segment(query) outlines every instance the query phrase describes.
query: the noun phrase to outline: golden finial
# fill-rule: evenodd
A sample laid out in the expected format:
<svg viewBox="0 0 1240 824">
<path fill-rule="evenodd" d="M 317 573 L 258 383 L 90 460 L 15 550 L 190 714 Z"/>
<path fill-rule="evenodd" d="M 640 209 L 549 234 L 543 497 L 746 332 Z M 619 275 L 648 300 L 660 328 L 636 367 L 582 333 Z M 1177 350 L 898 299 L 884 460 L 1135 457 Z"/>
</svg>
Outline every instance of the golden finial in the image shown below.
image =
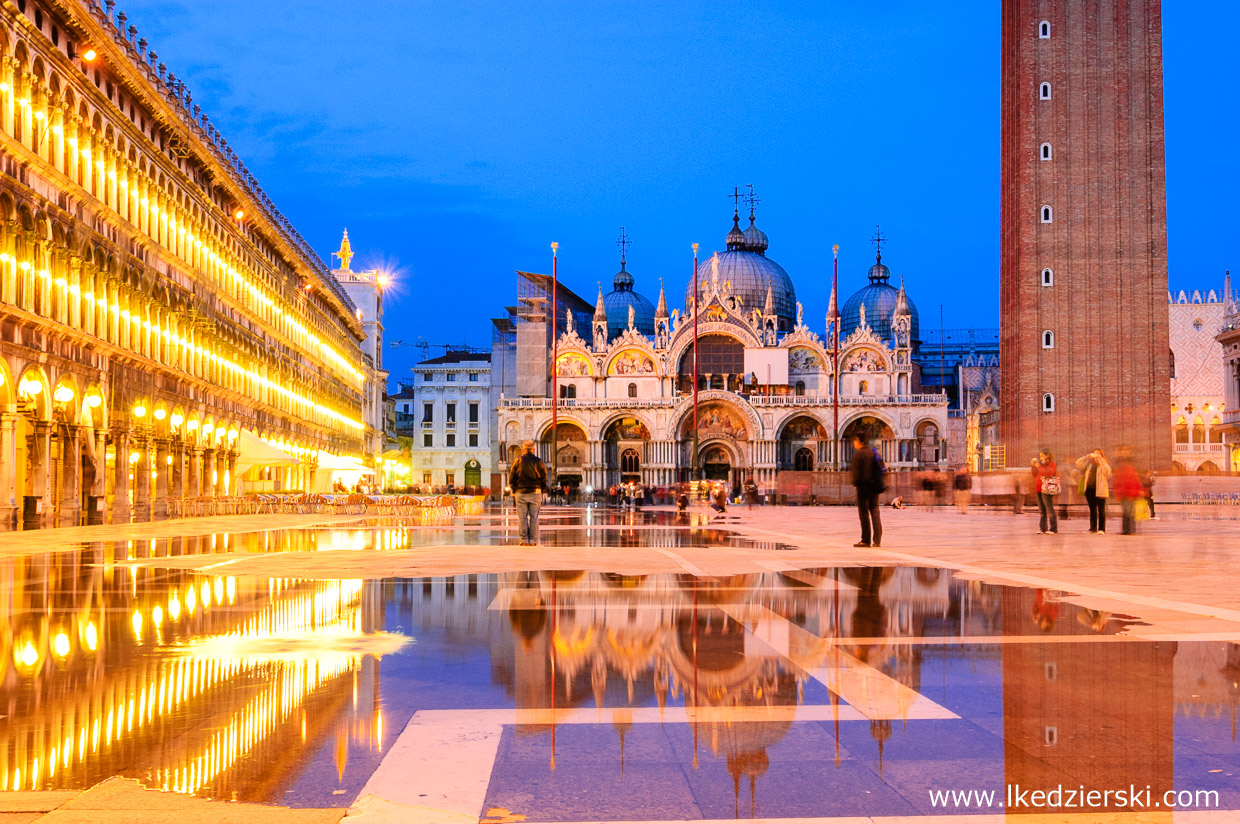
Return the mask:
<svg viewBox="0 0 1240 824">
<path fill-rule="evenodd" d="M 350 264 L 353 256 L 347 230 L 345 229 L 343 235 L 341 246 L 338 252 L 333 253 L 333 257 L 339 258 L 341 263 L 340 271 L 350 271 Z"/>
</svg>

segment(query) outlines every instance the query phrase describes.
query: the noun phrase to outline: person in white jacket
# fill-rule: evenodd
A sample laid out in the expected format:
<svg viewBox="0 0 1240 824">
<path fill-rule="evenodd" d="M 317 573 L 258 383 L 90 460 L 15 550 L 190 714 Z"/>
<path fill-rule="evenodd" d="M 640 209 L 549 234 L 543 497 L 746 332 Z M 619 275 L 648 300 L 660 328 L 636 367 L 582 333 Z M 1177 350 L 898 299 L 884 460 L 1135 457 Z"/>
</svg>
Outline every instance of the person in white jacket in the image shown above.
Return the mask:
<svg viewBox="0 0 1240 824">
<path fill-rule="evenodd" d="M 1081 470 L 1080 484 L 1079 489 L 1086 499 L 1090 514 L 1090 534 L 1105 534 L 1107 500 L 1109 496 L 1109 481 L 1112 471 L 1103 450 L 1098 448 L 1075 462 L 1077 468 Z"/>
</svg>

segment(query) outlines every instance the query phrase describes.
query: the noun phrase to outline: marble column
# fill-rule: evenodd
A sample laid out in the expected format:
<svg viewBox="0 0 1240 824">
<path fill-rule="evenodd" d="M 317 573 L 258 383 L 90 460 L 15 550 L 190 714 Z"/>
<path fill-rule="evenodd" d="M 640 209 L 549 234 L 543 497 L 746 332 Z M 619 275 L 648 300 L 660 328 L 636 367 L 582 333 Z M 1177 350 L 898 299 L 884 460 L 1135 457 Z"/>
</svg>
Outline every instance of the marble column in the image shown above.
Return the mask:
<svg viewBox="0 0 1240 824">
<path fill-rule="evenodd" d="M 114 525 L 129 523 L 131 516 L 130 489 L 130 476 L 132 469 L 129 458 L 130 454 L 130 436 L 128 430 L 115 430 L 112 435 L 114 454 L 114 497 L 112 509 Z"/>
<path fill-rule="evenodd" d="M 94 442 L 94 452 L 97 462 L 95 468 L 93 483 L 89 495 L 101 498 L 106 497 L 107 483 L 107 465 L 106 454 L 108 433 L 106 429 L 96 428 L 93 432 Z"/>
<path fill-rule="evenodd" d="M 57 492 L 58 526 L 78 526 L 81 518 L 81 482 L 82 478 L 81 465 L 81 428 L 75 425 L 64 425 L 60 431 L 60 455 L 61 467 L 60 488 Z"/>
<path fill-rule="evenodd" d="M 51 456 L 51 423 L 39 422 L 34 425 L 32 433 L 28 439 L 29 460 L 31 479 L 31 494 L 39 498 L 41 513 L 34 525 L 36 528 L 46 526 L 52 510 L 51 485 Z"/>
<path fill-rule="evenodd" d="M 16 518 L 19 512 L 21 474 L 17 466 L 16 433 L 17 414 L 8 411 L 0 412 L 0 531 L 16 529 Z"/>
<path fill-rule="evenodd" d="M 171 470 L 169 444 L 166 439 L 161 438 L 154 441 L 154 463 L 152 468 L 155 474 L 151 516 L 153 520 L 163 520 L 168 518 L 169 475 Z"/>
<path fill-rule="evenodd" d="M 152 504 L 151 473 L 152 469 L 150 441 L 146 435 L 140 435 L 137 439 L 138 460 L 133 464 L 134 490 L 133 501 L 133 518 L 135 522 L 150 522 L 152 513 Z"/>
<path fill-rule="evenodd" d="M 186 497 L 186 449 L 183 443 L 179 440 L 172 443 L 171 452 L 173 460 L 170 473 L 170 497 L 177 499 L 182 499 Z"/>
<path fill-rule="evenodd" d="M 187 447 L 188 466 L 187 481 L 184 497 L 189 498 L 196 498 L 201 495 L 202 465 L 202 450 L 195 446 Z"/>
</svg>

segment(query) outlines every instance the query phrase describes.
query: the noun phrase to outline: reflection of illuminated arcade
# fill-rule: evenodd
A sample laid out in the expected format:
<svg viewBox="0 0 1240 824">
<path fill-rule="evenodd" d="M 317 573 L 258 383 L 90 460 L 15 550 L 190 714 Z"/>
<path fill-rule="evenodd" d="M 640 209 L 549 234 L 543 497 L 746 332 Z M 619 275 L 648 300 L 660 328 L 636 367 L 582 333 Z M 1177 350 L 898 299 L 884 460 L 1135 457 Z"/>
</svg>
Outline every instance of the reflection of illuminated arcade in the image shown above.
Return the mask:
<svg viewBox="0 0 1240 824">
<path fill-rule="evenodd" d="M 0 681 L 9 700 L 7 717 L 0 724 L 0 790 L 81 788 L 120 773 L 161 789 L 258 801 L 276 801 L 295 776 L 297 751 L 312 753 L 336 736 L 338 769 L 343 770 L 350 740 L 377 748 L 382 737 L 382 717 L 377 711 L 378 661 L 350 646 L 383 622 L 376 584 L 353 581 L 262 580 L 125 567 L 116 562 L 149 554 L 192 554 L 210 552 L 219 535 L 91 548 L 35 558 L 7 558 L 0 562 L 0 575 L 7 598 L 0 606 Z"/>
</svg>

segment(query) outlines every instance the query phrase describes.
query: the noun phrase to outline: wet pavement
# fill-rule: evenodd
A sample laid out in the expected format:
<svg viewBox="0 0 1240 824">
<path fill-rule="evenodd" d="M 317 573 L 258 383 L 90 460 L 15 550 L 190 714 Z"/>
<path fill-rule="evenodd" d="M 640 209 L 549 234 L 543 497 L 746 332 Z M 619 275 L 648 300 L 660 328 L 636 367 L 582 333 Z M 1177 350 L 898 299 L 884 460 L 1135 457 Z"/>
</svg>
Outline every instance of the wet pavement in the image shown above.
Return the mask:
<svg viewBox="0 0 1240 824">
<path fill-rule="evenodd" d="M 787 566 L 789 542 L 746 537 L 699 516 L 552 509 L 542 527 L 548 545 L 609 548 L 712 547 L 780 560 L 768 570 L 726 575 L 563 568 L 427 576 L 279 577 L 230 574 L 236 555 L 389 551 L 512 544 L 511 526 L 500 512 L 415 524 L 378 523 L 72 544 L 55 551 L 0 557 L 5 600 L 0 625 L 0 790 L 82 790 L 119 775 L 174 793 L 296 807 L 352 809 L 356 820 L 577 822 L 816 818 L 1001 813 L 1007 789 L 1139 790 L 1156 811 L 1170 789 L 1197 809 L 1240 810 L 1240 643 L 1181 631 L 1164 610 L 1083 597 L 1073 590 L 990 582 L 934 566 L 877 562 Z M 931 791 L 996 791 L 994 804 L 935 803 Z M 159 562 L 189 556 L 194 569 L 168 568 Z M 1112 803 L 1073 812 L 1127 809 Z"/>
</svg>

